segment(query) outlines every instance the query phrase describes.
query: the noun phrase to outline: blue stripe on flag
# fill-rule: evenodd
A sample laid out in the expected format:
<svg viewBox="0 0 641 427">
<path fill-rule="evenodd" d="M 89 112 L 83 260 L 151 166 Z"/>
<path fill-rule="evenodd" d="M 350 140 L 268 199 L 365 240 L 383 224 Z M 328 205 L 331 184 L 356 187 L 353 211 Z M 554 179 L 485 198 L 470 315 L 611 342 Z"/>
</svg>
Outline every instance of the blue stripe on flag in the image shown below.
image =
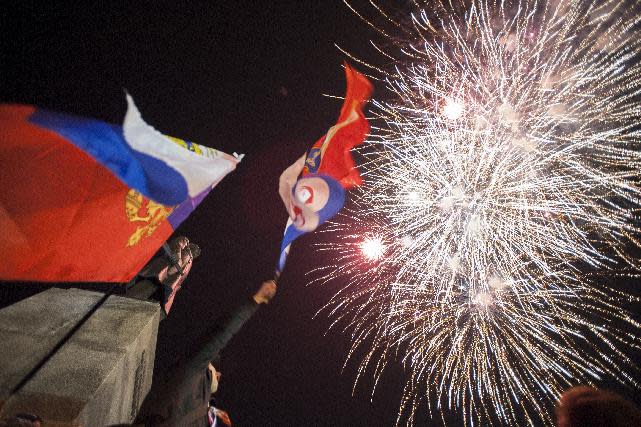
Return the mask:
<svg viewBox="0 0 641 427">
<path fill-rule="evenodd" d="M 287 249 L 290 244 L 299 237 L 307 232 L 297 229 L 292 223 L 286 228 L 281 245 L 281 249 L 280 254 L 277 270 L 280 274 L 284 269 L 287 257 Z"/>
<path fill-rule="evenodd" d="M 90 119 L 38 109 L 30 116 L 29 121 L 34 124 L 57 133 L 91 156 L 99 163 L 106 167 L 128 186 L 159 203 L 167 205 L 176 205 L 186 200 L 188 193 L 187 183 L 181 174 L 161 160 L 151 156 L 132 149 L 126 141 L 121 127 L 96 120 Z"/>
</svg>

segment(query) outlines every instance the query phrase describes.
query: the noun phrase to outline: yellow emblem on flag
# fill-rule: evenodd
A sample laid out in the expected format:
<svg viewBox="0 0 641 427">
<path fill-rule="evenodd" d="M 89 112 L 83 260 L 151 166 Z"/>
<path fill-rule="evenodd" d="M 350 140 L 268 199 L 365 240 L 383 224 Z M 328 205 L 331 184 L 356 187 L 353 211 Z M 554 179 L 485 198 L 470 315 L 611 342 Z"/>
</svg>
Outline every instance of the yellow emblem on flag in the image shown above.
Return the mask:
<svg viewBox="0 0 641 427">
<path fill-rule="evenodd" d="M 199 145 L 182 139 L 171 136 L 166 135 L 166 137 L 170 139 L 173 142 L 182 147 L 199 155 L 203 155 L 203 153 Z"/>
<path fill-rule="evenodd" d="M 142 194 L 131 188 L 125 197 L 125 212 L 127 217 L 130 222 L 144 223 L 142 225 L 138 225 L 135 232 L 130 236 L 126 245 L 128 248 L 137 244 L 144 238 L 151 236 L 162 223 L 162 222 L 174 209 L 155 202 L 142 196 Z"/>
</svg>

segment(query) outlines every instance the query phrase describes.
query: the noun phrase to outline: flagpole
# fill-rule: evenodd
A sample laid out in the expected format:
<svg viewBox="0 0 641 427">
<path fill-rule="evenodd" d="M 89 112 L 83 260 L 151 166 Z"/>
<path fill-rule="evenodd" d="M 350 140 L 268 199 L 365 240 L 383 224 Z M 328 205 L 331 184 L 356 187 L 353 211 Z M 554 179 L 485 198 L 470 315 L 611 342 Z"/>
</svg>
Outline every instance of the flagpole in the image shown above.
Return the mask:
<svg viewBox="0 0 641 427">
<path fill-rule="evenodd" d="M 291 241 L 288 246 L 283 249 L 279 255 L 279 260 L 276 267 L 273 280 L 277 283 L 284 269 L 286 259 L 289 253 L 291 246 Z M 288 228 L 293 222 L 291 217 L 288 217 L 288 219 L 283 232 L 283 236 L 284 236 Z M 284 258 L 281 267 L 281 258 L 285 257 Z"/>
<path fill-rule="evenodd" d="M 171 264 L 176 268 L 180 276 L 181 274 L 182 276 L 182 269 L 180 265 L 180 263 L 177 257 L 176 253 L 173 252 L 166 241 L 161 245 L 163 250 L 170 260 Z"/>
</svg>

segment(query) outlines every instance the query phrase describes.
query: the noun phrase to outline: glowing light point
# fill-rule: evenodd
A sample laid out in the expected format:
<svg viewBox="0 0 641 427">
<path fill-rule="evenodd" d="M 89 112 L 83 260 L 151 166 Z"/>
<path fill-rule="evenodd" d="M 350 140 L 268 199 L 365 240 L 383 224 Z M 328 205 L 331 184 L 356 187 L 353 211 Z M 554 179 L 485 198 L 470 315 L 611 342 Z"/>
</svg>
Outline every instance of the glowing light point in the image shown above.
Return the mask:
<svg viewBox="0 0 641 427">
<path fill-rule="evenodd" d="M 445 197 L 439 201 L 437 205 L 440 210 L 446 211 L 450 210 L 454 205 L 455 199 L 454 197 Z"/>
<path fill-rule="evenodd" d="M 401 244 L 406 248 L 410 248 L 413 244 L 415 240 L 412 236 L 408 235 L 406 235 L 401 238 Z"/>
<path fill-rule="evenodd" d="M 471 234 L 475 235 L 479 233 L 481 229 L 481 221 L 479 216 L 477 215 L 473 215 L 470 220 L 468 224 L 468 230 Z"/>
<path fill-rule="evenodd" d="M 462 187 L 458 186 L 457 186 L 452 189 L 452 197 L 456 198 L 457 199 L 462 199 L 465 197 L 465 193 Z"/>
<path fill-rule="evenodd" d="M 456 255 L 454 256 L 448 260 L 448 264 L 451 269 L 455 272 L 459 270 L 460 268 L 461 263 L 460 258 L 458 255 Z"/>
<path fill-rule="evenodd" d="M 459 186 L 455 186 L 450 190 L 450 195 L 442 198 L 438 203 L 439 208 L 445 211 L 450 210 L 454 206 L 456 202 L 461 202 L 465 198 L 465 194 L 463 189 Z"/>
<path fill-rule="evenodd" d="M 491 305 L 492 304 L 494 300 L 491 294 L 484 292 L 480 292 L 482 293 L 477 294 L 475 298 L 474 297 L 474 302 L 478 305 L 483 307 L 487 307 Z"/>
<path fill-rule="evenodd" d="M 415 191 L 412 191 L 407 194 L 407 199 L 410 201 L 417 201 L 420 199 L 420 195 L 419 193 Z"/>
<path fill-rule="evenodd" d="M 534 151 L 536 147 L 536 144 L 531 140 L 527 138 L 523 137 L 518 137 L 513 140 L 512 141 L 512 145 L 525 151 L 528 152 Z"/>
<path fill-rule="evenodd" d="M 362 253 L 368 260 L 373 261 L 377 261 L 383 256 L 385 249 L 384 245 L 380 238 L 368 238 L 361 243 L 361 249 Z"/>
<path fill-rule="evenodd" d="M 508 286 L 508 283 L 501 278 L 497 276 L 493 276 L 488 279 L 488 283 L 489 287 L 496 291 L 500 291 L 504 289 Z"/>
<path fill-rule="evenodd" d="M 552 104 L 548 109 L 548 115 L 554 118 L 559 119 L 563 118 L 567 113 L 567 106 L 563 103 L 555 103 L 557 104 Z"/>
<path fill-rule="evenodd" d="M 451 120 L 455 120 L 461 117 L 463 113 L 464 109 L 462 102 L 452 99 L 448 99 L 443 109 L 443 113 L 447 119 Z"/>
</svg>

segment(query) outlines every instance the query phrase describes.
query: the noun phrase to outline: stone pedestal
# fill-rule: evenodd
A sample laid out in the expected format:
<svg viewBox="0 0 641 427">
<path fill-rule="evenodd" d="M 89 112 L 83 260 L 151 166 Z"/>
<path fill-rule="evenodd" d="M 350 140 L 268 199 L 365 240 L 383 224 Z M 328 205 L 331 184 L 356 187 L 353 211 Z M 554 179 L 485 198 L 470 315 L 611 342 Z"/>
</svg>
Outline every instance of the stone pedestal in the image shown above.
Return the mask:
<svg viewBox="0 0 641 427">
<path fill-rule="evenodd" d="M 160 309 L 158 304 L 111 295 L 104 303 L 71 338 L 16 395 L 10 396 L 10 392 L 21 380 L 104 295 L 86 290 L 53 288 L 0 310 L 0 418 L 22 412 L 38 414 L 48 426 L 100 426 L 132 422 L 151 386 Z"/>
</svg>

